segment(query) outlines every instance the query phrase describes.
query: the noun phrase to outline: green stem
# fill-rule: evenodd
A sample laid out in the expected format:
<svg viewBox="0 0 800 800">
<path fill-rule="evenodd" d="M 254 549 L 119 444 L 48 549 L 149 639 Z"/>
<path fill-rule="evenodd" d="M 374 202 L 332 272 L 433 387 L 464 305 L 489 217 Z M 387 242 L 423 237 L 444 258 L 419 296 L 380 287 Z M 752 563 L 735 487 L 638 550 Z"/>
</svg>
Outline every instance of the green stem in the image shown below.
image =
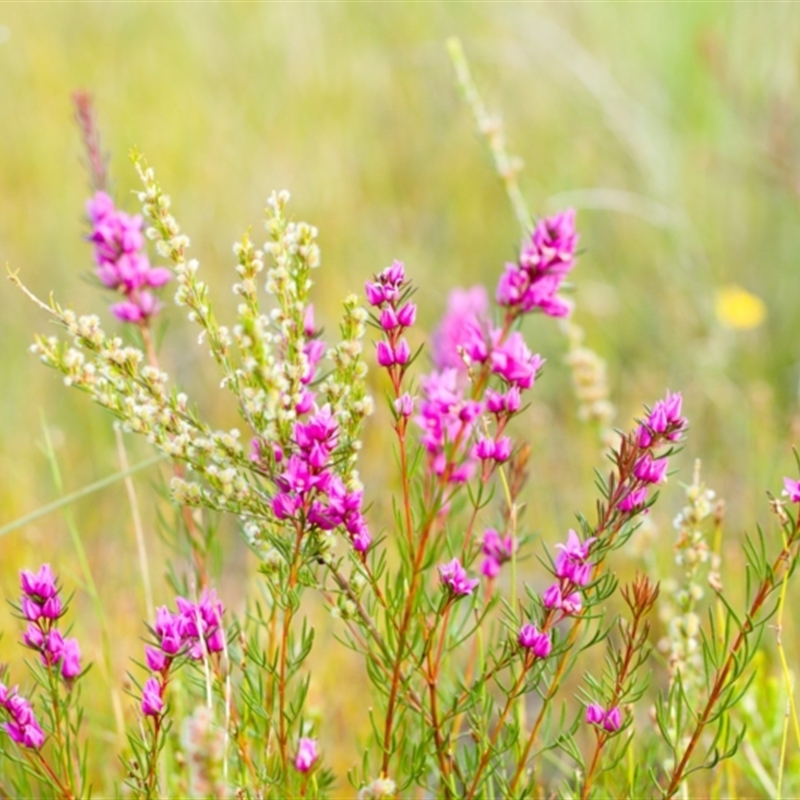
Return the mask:
<svg viewBox="0 0 800 800">
<path fill-rule="evenodd" d="M 150 467 L 167 457 L 160 454 L 142 461 L 128 469 L 116 472 L 77 491 L 64 496 L 59 499 L 40 508 L 23 517 L 6 524 L 0 528 L 0 537 L 4 536 L 72 503 L 103 489 L 127 477 Z"/>
</svg>

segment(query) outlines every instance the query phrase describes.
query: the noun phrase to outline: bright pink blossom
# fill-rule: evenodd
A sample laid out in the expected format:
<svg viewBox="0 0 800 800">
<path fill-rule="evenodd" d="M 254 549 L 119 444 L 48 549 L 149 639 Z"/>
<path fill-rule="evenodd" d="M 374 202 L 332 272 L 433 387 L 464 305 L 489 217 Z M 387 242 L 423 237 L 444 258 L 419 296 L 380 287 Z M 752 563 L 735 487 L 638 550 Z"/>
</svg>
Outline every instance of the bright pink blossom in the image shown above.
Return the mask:
<svg viewBox="0 0 800 800">
<path fill-rule="evenodd" d="M 110 197 L 103 192 L 97 192 L 87 204 L 87 210 L 93 229 L 88 238 L 94 245 L 97 275 L 106 287 L 121 292 L 127 299 L 112 306 L 112 311 L 120 320 L 128 322 L 139 322 L 157 313 L 161 305 L 147 289 L 161 287 L 172 279 L 172 271 L 163 267 L 152 267 L 144 250 L 143 221 L 141 215 L 132 217 L 116 209 Z"/>
<path fill-rule="evenodd" d="M 142 700 L 142 713 L 147 716 L 158 716 L 164 708 L 164 702 L 161 693 L 161 686 L 157 678 L 151 677 L 145 683 L 143 687 Z"/>
<path fill-rule="evenodd" d="M 785 492 L 791 502 L 796 503 L 800 502 L 800 481 L 796 481 L 786 476 L 784 479 Z"/>
<path fill-rule="evenodd" d="M 502 565 L 511 559 L 516 547 L 516 543 L 510 534 L 503 538 L 494 528 L 489 528 L 485 531 L 482 546 L 482 552 L 485 557 L 482 566 L 482 573 L 489 578 L 495 578 L 499 573 Z"/>
<path fill-rule="evenodd" d="M 560 550 L 555 560 L 555 575 L 570 582 L 575 586 L 584 586 L 589 582 L 591 574 L 591 565 L 588 561 L 589 554 L 592 543 L 597 539 L 593 536 L 582 542 L 576 532 L 570 528 L 566 544 L 557 544 L 556 548 Z"/>
<path fill-rule="evenodd" d="M 518 640 L 519 644 L 524 648 L 532 651 L 537 658 L 547 658 L 551 652 L 552 644 L 549 633 L 539 631 L 535 625 L 531 624 L 524 624 L 520 630 Z"/>
<path fill-rule="evenodd" d="M 442 584 L 455 596 L 465 596 L 472 593 L 479 583 L 479 579 L 470 579 L 461 564 L 458 558 L 454 558 L 451 562 L 439 566 L 440 577 Z"/>
<path fill-rule="evenodd" d="M 526 313 L 537 309 L 550 316 L 559 317 L 569 315 L 571 308 L 570 303 L 557 294 L 565 277 L 574 265 L 578 236 L 575 230 L 575 213 L 572 208 L 564 212 L 541 220 L 537 224 L 529 240 L 522 248 L 518 263 L 509 263 L 499 281 L 496 293 L 497 302 L 502 306 L 509 307 L 519 313 Z"/>
<path fill-rule="evenodd" d="M 468 289 L 454 289 L 448 296 L 446 312 L 431 338 L 431 358 L 437 370 L 452 368 L 464 373 L 467 367 L 461 353 L 466 354 L 471 361 L 483 362 L 489 354 L 484 331 L 488 323 L 488 297 L 485 287 L 478 285 Z"/>
<path fill-rule="evenodd" d="M 302 773 L 306 773 L 310 771 L 318 758 L 317 745 L 316 740 L 302 736 L 299 741 L 297 754 L 295 758 L 294 765 L 297 770 Z"/>
<path fill-rule="evenodd" d="M 605 711 L 598 703 L 592 703 L 586 707 L 586 721 L 589 723 L 594 725 L 601 724 L 605 716 Z"/>
<path fill-rule="evenodd" d="M 528 389 L 532 387 L 538 370 L 544 362 L 540 356 L 532 354 L 527 346 L 521 333 L 513 332 L 502 341 L 500 340 L 501 332 L 499 329 L 491 332 L 493 348 L 490 355 L 491 370 L 510 385 L 522 389 Z"/>
<path fill-rule="evenodd" d="M 56 594 L 57 590 L 56 581 L 55 577 L 49 564 L 45 563 L 40 568 L 35 574 L 28 570 L 22 570 L 20 573 L 21 588 L 26 595 L 44 600 L 49 598 Z"/>
<path fill-rule="evenodd" d="M 81 653 L 78 641 L 74 638 L 69 638 L 63 641 L 61 668 L 61 674 L 64 679 L 68 681 L 75 679 L 81 673 Z"/>
</svg>

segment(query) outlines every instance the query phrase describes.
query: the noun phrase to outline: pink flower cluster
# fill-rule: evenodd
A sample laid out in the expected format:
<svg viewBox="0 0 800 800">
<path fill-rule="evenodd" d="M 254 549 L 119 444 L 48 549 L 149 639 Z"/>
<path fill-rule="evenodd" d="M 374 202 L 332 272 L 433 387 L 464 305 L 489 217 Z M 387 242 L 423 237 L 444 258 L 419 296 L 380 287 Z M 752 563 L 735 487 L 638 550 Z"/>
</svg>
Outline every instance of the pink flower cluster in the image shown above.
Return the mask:
<svg viewBox="0 0 800 800">
<path fill-rule="evenodd" d="M 532 624 L 526 624 L 521 628 L 518 639 L 520 646 L 531 651 L 537 658 L 546 658 L 551 652 L 551 641 L 549 629 L 553 624 L 566 616 L 578 614 L 582 608 L 582 600 L 578 589 L 588 584 L 591 578 L 592 565 L 589 560 L 590 550 L 595 538 L 582 541 L 574 530 L 570 530 L 566 544 L 557 544 L 556 548 L 560 551 L 555 559 L 554 568 L 555 575 L 559 580 L 545 591 L 542 598 L 543 605 L 549 612 L 556 611 L 560 612 L 560 617 L 554 618 L 549 614 L 545 621 L 544 628 L 541 632 Z"/>
<path fill-rule="evenodd" d="M 396 391 L 399 387 L 401 377 L 411 358 L 410 346 L 403 334 L 405 330 L 413 325 L 416 319 L 416 305 L 407 299 L 409 287 L 405 274 L 404 263 L 395 260 L 392 265 L 383 270 L 373 281 L 365 283 L 365 291 L 368 303 L 376 310 L 378 323 L 386 338 L 377 343 L 377 360 L 381 366 L 387 368 Z"/>
<path fill-rule="evenodd" d="M 120 320 L 128 322 L 139 322 L 157 313 L 161 305 L 148 289 L 161 287 L 171 280 L 172 274 L 169 269 L 162 267 L 152 267 L 145 252 L 142 231 L 143 220 L 139 215 L 132 217 L 116 209 L 113 201 L 105 192 L 99 191 L 87 203 L 87 210 L 92 226 L 92 231 L 88 238 L 94 245 L 98 277 L 109 288 L 120 292 L 125 296 L 125 300 L 112 306 L 111 310 Z"/>
<path fill-rule="evenodd" d="M 475 423 L 482 413 L 482 404 L 465 396 L 465 387 L 459 379 L 457 370 L 449 368 L 440 372 L 434 371 L 421 379 L 422 395 L 419 414 L 415 420 L 423 430 L 422 444 L 428 452 L 433 472 L 439 476 L 446 475 L 451 483 L 462 483 L 468 480 L 474 472 L 475 460 L 468 446 Z"/>
<path fill-rule="evenodd" d="M 557 544 L 556 547 L 559 551 L 554 564 L 554 572 L 559 581 L 548 588 L 542 596 L 544 608 L 559 610 L 565 616 L 578 614 L 582 608 L 582 598 L 577 589 L 588 584 L 591 578 L 592 565 L 588 559 L 592 543 L 596 540 L 594 536 L 582 542 L 576 532 L 570 528 L 566 544 Z"/>
<path fill-rule="evenodd" d="M 534 657 L 542 659 L 549 657 L 552 648 L 552 642 L 549 632 L 541 631 L 533 624 L 524 624 L 520 630 L 518 640 L 521 647 L 531 652 Z"/>
<path fill-rule="evenodd" d="M 278 519 L 301 519 L 313 527 L 327 531 L 340 526 L 345 528 L 356 550 L 364 553 L 368 548 L 372 539 L 362 513 L 363 493 L 359 491 L 348 491 L 343 482 L 333 471 L 335 450 L 338 439 L 338 426 L 329 406 L 325 405 L 304 422 L 296 422 L 293 431 L 293 440 L 296 450 L 287 460 L 282 472 L 274 479 L 279 490 L 272 500 L 272 511 Z M 279 453 L 276 459 L 279 464 L 283 462 L 284 455 Z"/>
<path fill-rule="evenodd" d="M 606 711 L 603 707 L 596 703 L 591 703 L 586 710 L 586 721 L 590 724 L 597 726 L 602 726 L 604 730 L 610 733 L 616 732 L 621 728 L 622 722 L 621 710 L 616 706 L 611 708 Z"/>
<path fill-rule="evenodd" d="M 42 747 L 45 737 L 44 733 L 36 718 L 32 707 L 29 701 L 17 693 L 17 687 L 9 689 L 0 681 L 0 707 L 10 716 L 10 721 L 5 722 L 2 727 L 12 740 L 18 744 L 30 749 L 38 750 Z"/>
<path fill-rule="evenodd" d="M 26 631 L 23 636 L 23 643 L 40 654 L 41 661 L 47 668 L 59 666 L 62 678 L 68 682 L 77 678 L 81 671 L 81 653 L 78 641 L 74 638 L 64 638 L 56 623 L 64 612 L 55 577 L 49 564 L 43 564 L 36 574 L 26 569 L 19 574 L 23 594 L 20 601 L 20 608 L 28 624 Z"/>
<path fill-rule="evenodd" d="M 617 503 L 618 510 L 624 513 L 635 513 L 643 508 L 647 500 L 649 486 L 665 482 L 668 465 L 667 456 L 657 456 L 654 451 L 662 445 L 678 442 L 687 428 L 687 420 L 681 416 L 682 404 L 682 395 L 668 392 L 665 398 L 656 402 L 646 418 L 638 427 L 634 435 L 635 457 L 631 474 L 620 486 L 621 496 Z"/>
<path fill-rule="evenodd" d="M 431 355 L 434 366 L 437 370 L 454 369 L 465 373 L 468 365 L 463 356 L 468 356 L 469 361 L 485 361 L 487 348 L 485 331 L 489 325 L 489 303 L 486 289 L 479 284 L 468 289 L 456 288 L 449 294 L 447 311 L 431 338 Z"/>
<path fill-rule="evenodd" d="M 554 216 L 545 218 L 538 222 L 528 242 L 523 246 L 517 263 L 507 263 L 505 271 L 497 285 L 496 298 L 498 304 L 509 309 L 513 317 L 539 309 L 549 316 L 558 317 L 567 316 L 571 310 L 570 304 L 557 294 L 565 278 L 574 265 L 576 249 L 579 237 L 575 229 L 575 209 L 569 209 Z"/>
<path fill-rule="evenodd" d="M 454 598 L 470 595 L 479 583 L 479 579 L 470 579 L 457 557 L 446 564 L 438 566 L 442 587 Z"/>
<path fill-rule="evenodd" d="M 152 672 L 158 673 L 158 677 L 152 676 L 144 683 L 142 699 L 142 711 L 147 716 L 158 716 L 163 709 L 165 692 L 174 658 L 185 655 L 194 660 L 201 660 L 204 655 L 223 651 L 225 634 L 222 625 L 223 605 L 213 589 L 203 591 L 198 603 L 194 603 L 180 596 L 176 598 L 177 612 L 173 613 L 165 606 L 158 607 L 153 632 L 158 639 L 158 646 L 145 645 L 146 664 Z"/>
<path fill-rule="evenodd" d="M 482 478 L 486 478 L 495 466 L 508 460 L 513 450 L 511 439 L 502 435 L 508 420 L 520 410 L 521 392 L 532 387 L 543 360 L 528 349 L 521 334 L 493 327 L 487 316 L 488 301 L 482 286 L 467 290 L 455 290 L 449 297 L 447 310 L 433 337 L 432 359 L 436 369 L 422 379 L 422 401 L 417 422 L 423 431 L 422 443 L 428 452 L 433 472 L 453 483 L 464 482 L 471 477 L 478 462 L 483 464 Z M 499 388 L 486 387 L 483 398 L 469 397 L 470 370 L 477 364 L 500 381 Z M 480 435 L 471 447 L 477 420 L 486 411 L 494 417 L 495 429 L 493 435 Z"/>
<path fill-rule="evenodd" d="M 517 543 L 510 534 L 503 538 L 494 528 L 488 528 L 484 534 L 482 545 L 482 552 L 484 556 L 481 570 L 484 576 L 491 579 L 495 578 L 499 574 L 502 565 L 511 559 L 514 552 L 517 548 Z"/>
</svg>

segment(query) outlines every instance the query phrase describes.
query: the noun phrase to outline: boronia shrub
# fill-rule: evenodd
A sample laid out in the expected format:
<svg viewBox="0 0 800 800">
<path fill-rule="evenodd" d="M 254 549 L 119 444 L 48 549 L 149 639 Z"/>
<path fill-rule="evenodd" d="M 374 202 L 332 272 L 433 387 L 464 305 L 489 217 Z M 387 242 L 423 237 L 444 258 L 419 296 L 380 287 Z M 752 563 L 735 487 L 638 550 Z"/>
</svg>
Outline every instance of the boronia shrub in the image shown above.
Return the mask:
<svg viewBox="0 0 800 800">
<path fill-rule="evenodd" d="M 99 280 L 114 296 L 111 333 L 99 317 L 37 300 L 14 273 L 10 277 L 61 329 L 61 335 L 38 335 L 33 350 L 45 364 L 112 414 L 126 431 L 140 434 L 172 462 L 171 496 L 181 511 L 184 591 L 141 623 L 142 649 L 129 654 L 135 714 L 130 714 L 118 790 L 134 797 L 318 797 L 346 793 L 346 779 L 361 798 L 418 797 L 663 796 L 689 793 L 690 775 L 735 755 L 744 731 L 730 716 L 746 690 L 766 622 L 798 560 L 800 482 L 786 478 L 786 499 L 772 501 L 783 536 L 747 539 L 747 606 L 737 611 L 716 579 L 711 585 L 721 603 L 702 625 L 688 599 L 681 607 L 684 632 L 660 694 L 646 694 L 654 657 L 649 624 L 660 586 L 644 573 L 621 585 L 616 575 L 623 551 L 667 479 L 670 459 L 689 431 L 677 391 L 654 399 L 633 428 L 608 437 L 610 468 L 599 477 L 596 511 L 578 518 L 549 552 L 522 523 L 525 483 L 536 457 L 514 431 L 542 374 L 544 359 L 531 350 L 519 327 L 528 314 L 569 317 L 568 281 L 576 264 L 579 237 L 572 209 L 529 223 L 498 126 L 489 126 L 459 49 L 452 47 L 457 69 L 526 230 L 516 259 L 500 268 L 493 299 L 483 286 L 452 290 L 445 314 L 421 351 L 411 348 L 407 332 L 418 325 L 413 266 L 397 261 L 365 278 L 363 293 L 343 300 L 338 340 L 327 341 L 314 318 L 312 276 L 321 263 L 316 226 L 292 220 L 287 191 L 269 196 L 264 243 L 245 236 L 233 247 L 237 317 L 230 327 L 217 320 L 203 275 L 153 169 L 135 152 L 141 215 L 121 212 L 109 193 L 92 107 L 86 94 L 76 98 L 95 194 L 87 201 L 88 236 Z M 68 599 L 53 564 L 20 575 L 21 646 L 31 651 L 29 678 L 0 673 L 2 796 L 88 797 L 98 744 L 85 738 L 93 707 L 79 641 L 69 636 Z M 332 773 L 317 737 L 325 719 L 308 711 L 311 676 L 329 666 L 328 653 L 317 653 L 305 597 L 322 596 L 339 641 L 358 655 L 371 685 L 369 739 L 350 741 L 353 768 L 346 777 Z M 241 429 L 221 430 L 206 421 L 160 366 L 152 325 L 170 295 L 195 326 L 242 418 Z M 382 374 L 399 475 L 391 520 L 375 519 L 366 504 L 358 463 L 363 431 L 374 406 L 365 382 L 369 362 Z M 259 593 L 241 616 L 231 612 L 213 586 L 207 561 L 213 528 L 203 524 L 203 510 L 233 515 L 259 562 Z M 698 477 L 680 528 L 692 532 L 709 511 L 696 511 L 704 493 Z M 697 563 L 703 536 L 686 533 Z M 609 422 L 607 403 L 593 417 Z M 522 558 L 533 584 L 520 580 Z M 611 616 L 618 596 L 623 613 Z"/>
</svg>

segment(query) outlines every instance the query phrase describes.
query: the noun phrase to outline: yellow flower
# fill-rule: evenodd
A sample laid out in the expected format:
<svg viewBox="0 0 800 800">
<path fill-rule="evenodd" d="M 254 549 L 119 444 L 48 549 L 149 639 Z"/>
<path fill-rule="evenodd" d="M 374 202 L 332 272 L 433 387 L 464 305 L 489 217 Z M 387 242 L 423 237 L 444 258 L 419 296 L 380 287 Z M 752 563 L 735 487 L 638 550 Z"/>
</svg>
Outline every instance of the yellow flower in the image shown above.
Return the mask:
<svg viewBox="0 0 800 800">
<path fill-rule="evenodd" d="M 734 284 L 728 284 L 717 290 L 715 300 L 715 310 L 717 318 L 722 325 L 729 328 L 741 330 L 748 330 L 756 328 L 761 325 L 766 316 L 766 306 L 761 298 Z"/>
</svg>

